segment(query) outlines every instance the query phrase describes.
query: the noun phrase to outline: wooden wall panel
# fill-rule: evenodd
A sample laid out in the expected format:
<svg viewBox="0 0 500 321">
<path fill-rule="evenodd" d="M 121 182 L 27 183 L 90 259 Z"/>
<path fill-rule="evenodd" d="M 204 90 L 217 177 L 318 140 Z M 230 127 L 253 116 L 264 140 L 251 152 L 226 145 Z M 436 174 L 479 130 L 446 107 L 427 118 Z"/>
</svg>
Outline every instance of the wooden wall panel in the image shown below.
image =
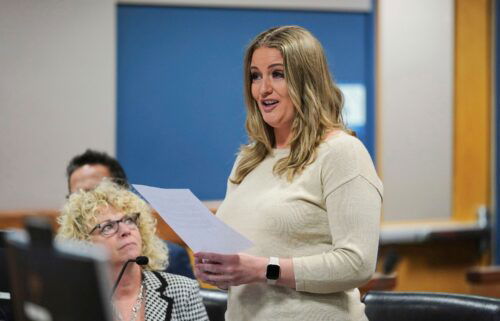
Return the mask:
<svg viewBox="0 0 500 321">
<path fill-rule="evenodd" d="M 379 255 L 379 262 L 378 270 L 381 271 L 383 262 L 386 260 L 387 250 L 396 251 L 400 257 L 400 261 L 396 269 L 396 284 L 395 291 L 421 291 L 462 293 L 467 294 L 472 290 L 466 280 L 466 271 L 473 266 L 485 264 L 485 256 L 480 253 L 478 243 L 473 240 L 464 240 L 462 241 L 424 243 L 426 244 L 400 245 L 382 246 Z"/>
<path fill-rule="evenodd" d="M 490 199 L 490 147 L 491 81 L 491 0 L 456 0 L 456 6 L 455 91 L 455 119 L 453 189 L 453 213 L 452 218 L 456 220 L 475 220 L 478 207 L 482 205 L 489 205 Z"/>
</svg>

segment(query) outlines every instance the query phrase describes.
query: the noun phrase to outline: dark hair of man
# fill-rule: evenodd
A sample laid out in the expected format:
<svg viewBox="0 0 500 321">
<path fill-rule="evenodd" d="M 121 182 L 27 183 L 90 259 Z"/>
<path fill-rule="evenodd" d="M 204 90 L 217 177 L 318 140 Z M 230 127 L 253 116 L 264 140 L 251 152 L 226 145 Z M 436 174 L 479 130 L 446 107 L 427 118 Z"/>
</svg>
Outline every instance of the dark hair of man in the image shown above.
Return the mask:
<svg viewBox="0 0 500 321">
<path fill-rule="evenodd" d="M 111 179 L 116 183 L 127 188 L 129 187 L 126 175 L 124 170 L 118 161 L 104 152 L 99 152 L 91 149 L 87 149 L 83 154 L 77 155 L 71 159 L 66 169 L 66 171 L 68 182 L 68 188 L 70 191 L 70 178 L 74 171 L 81 167 L 85 165 L 102 165 L 108 168 L 111 175 Z"/>
</svg>

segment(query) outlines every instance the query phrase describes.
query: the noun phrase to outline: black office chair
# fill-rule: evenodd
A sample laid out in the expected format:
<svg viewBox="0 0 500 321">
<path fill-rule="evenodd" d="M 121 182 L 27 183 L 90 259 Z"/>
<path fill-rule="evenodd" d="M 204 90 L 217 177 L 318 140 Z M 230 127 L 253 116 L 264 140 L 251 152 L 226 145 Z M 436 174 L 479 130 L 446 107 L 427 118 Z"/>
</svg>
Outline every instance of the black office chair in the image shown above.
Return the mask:
<svg viewBox="0 0 500 321">
<path fill-rule="evenodd" d="M 200 293 L 207 311 L 208 316 L 210 321 L 224 321 L 224 318 L 227 307 L 227 292 L 215 289 L 207 289 L 201 288 Z"/>
<path fill-rule="evenodd" d="M 7 262 L 5 250 L 5 244 L 4 237 L 8 231 L 0 230 L 0 321 L 12 321 L 14 320 L 12 312 L 12 303 L 10 299 L 4 298 L 5 295 L 11 292 L 10 284 L 7 272 Z"/>
<path fill-rule="evenodd" d="M 411 292 L 372 291 L 365 294 L 362 300 L 366 306 L 366 315 L 370 321 L 441 321 L 445 320 L 462 321 L 500 321 L 500 300 L 492 298 L 477 296 L 445 293 Z"/>
</svg>

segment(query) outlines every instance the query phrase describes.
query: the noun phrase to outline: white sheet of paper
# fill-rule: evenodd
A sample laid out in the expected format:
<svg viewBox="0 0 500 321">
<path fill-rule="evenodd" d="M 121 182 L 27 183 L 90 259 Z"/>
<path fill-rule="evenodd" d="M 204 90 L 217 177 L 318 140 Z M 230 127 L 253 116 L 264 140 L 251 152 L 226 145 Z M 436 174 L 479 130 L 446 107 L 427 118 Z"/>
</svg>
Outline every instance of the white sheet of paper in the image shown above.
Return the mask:
<svg viewBox="0 0 500 321">
<path fill-rule="evenodd" d="M 234 254 L 251 247 L 253 243 L 216 217 L 210 211 L 189 189 L 166 189 L 142 185 L 133 184 L 133 186 L 161 216 L 168 224 L 184 241 L 194 252 L 210 252 L 224 254 Z"/>
</svg>

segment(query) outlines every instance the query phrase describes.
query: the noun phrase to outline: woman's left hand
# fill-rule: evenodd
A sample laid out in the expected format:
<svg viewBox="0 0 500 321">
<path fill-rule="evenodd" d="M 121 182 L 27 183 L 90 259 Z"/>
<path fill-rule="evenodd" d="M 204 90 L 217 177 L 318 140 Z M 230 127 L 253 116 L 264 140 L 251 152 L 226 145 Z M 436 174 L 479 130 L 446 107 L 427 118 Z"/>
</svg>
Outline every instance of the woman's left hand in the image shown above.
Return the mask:
<svg viewBox="0 0 500 321">
<path fill-rule="evenodd" d="M 268 258 L 258 257 L 240 253 L 238 254 L 230 255 L 202 252 L 194 253 L 194 263 L 195 261 L 194 272 L 196 277 L 207 283 L 214 285 L 225 290 L 232 286 L 257 282 L 264 282 Z"/>
</svg>

